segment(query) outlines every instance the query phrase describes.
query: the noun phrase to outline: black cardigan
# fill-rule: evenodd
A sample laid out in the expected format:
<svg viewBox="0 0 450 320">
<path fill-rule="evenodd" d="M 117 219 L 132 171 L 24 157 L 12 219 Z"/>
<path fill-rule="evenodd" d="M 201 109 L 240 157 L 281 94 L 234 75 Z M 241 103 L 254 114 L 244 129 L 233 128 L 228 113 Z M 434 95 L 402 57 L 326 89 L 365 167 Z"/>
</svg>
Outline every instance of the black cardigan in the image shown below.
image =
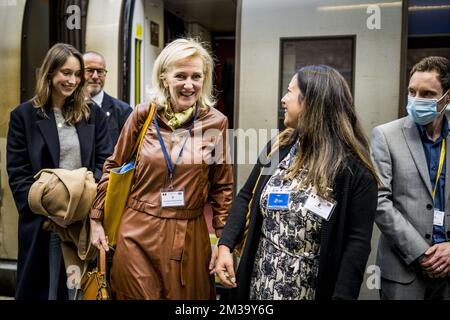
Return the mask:
<svg viewBox="0 0 450 320">
<path fill-rule="evenodd" d="M 357 299 L 358 297 L 367 261 L 371 248 L 371 240 L 373 225 L 377 204 L 377 188 L 376 181 L 367 168 L 352 156 L 347 162 L 346 166 L 338 175 L 335 180 L 334 193 L 337 205 L 329 220 L 322 223 L 318 277 L 317 275 L 315 300 L 346 299 Z M 260 211 L 259 202 L 263 189 L 271 175 L 261 175 L 252 201 L 248 237 L 241 257 L 236 275 L 237 288 L 231 289 L 230 299 L 244 300 L 249 298 L 250 283 L 255 257 L 261 234 L 261 229 L 263 218 Z M 234 202 L 221 239 L 218 245 L 225 245 L 232 250 L 241 242 L 245 224 L 245 218 L 254 187 L 263 166 L 260 161 L 261 157 L 270 153 L 270 142 L 263 152 L 245 184 L 239 193 Z M 279 149 L 279 159 L 282 160 L 289 152 L 291 146 L 286 146 Z"/>
</svg>

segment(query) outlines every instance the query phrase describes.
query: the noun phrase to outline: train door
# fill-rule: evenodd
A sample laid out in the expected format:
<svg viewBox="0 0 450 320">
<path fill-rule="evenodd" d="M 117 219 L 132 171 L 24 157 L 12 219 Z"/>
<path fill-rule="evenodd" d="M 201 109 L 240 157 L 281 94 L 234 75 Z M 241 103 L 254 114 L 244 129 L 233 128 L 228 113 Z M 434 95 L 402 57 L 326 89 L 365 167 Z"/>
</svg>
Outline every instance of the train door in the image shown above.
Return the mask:
<svg viewBox="0 0 450 320">
<path fill-rule="evenodd" d="M 143 3 L 145 19 L 144 24 L 143 47 L 143 55 L 142 78 L 143 84 L 141 84 L 142 91 L 141 96 L 145 101 L 149 101 L 150 99 L 152 88 L 151 76 L 155 60 L 161 51 L 164 45 L 164 33 L 166 29 L 165 27 L 164 2 L 161 0 L 153 0 L 151 1 L 144 1 Z"/>
<path fill-rule="evenodd" d="M 143 41 L 147 33 L 145 27 L 144 5 L 141 0 L 137 0 L 134 4 L 130 44 L 131 44 L 130 59 L 130 82 L 129 101 L 131 106 L 137 106 L 143 99 L 143 81 L 144 65 L 143 61 L 144 53 L 144 46 Z"/>
<path fill-rule="evenodd" d="M 401 91 L 401 97 L 399 107 L 399 116 L 406 116 L 407 89 L 410 71 L 416 62 L 427 56 L 443 56 L 450 60 L 450 44 L 449 40 L 450 34 L 450 25 L 449 21 L 450 13 L 450 0 L 436 0 L 432 1 L 420 0 L 409 0 L 407 8 L 408 9 L 405 13 L 407 24 L 407 28 L 405 40 L 407 42 L 406 49 L 403 53 L 404 74 L 402 76 L 403 81 Z M 449 108 L 446 108 L 446 116 L 449 118 L 450 114 Z"/>
<path fill-rule="evenodd" d="M 21 50 L 22 22 L 25 11 L 25 5 L 24 1 L 4 1 L 0 3 L 0 18 L 3 28 L 0 34 L 1 60 L 0 58 L 0 80 L 2 85 L 0 87 L 0 296 L 12 296 L 14 292 L 17 251 L 17 226 L 18 216 L 17 212 L 8 183 L 8 176 L 6 170 L 6 142 L 9 114 L 13 108 L 19 104 L 21 95 L 20 89 L 21 85 L 20 80 Z"/>
<path fill-rule="evenodd" d="M 229 128 L 234 128 L 234 78 L 235 58 L 237 5 L 235 1 L 210 0 L 208 1 L 186 1 L 182 2 L 173 0 L 164 0 L 165 10 L 165 29 L 164 33 L 165 39 L 165 44 L 181 36 L 187 36 L 196 37 L 209 44 L 211 50 L 215 59 L 214 82 L 218 102 L 216 107 L 229 118 Z"/>
<path fill-rule="evenodd" d="M 103 0 L 89 0 L 87 15 L 85 45 L 86 51 L 94 51 L 98 52 L 104 56 L 108 73 L 105 81 L 104 90 L 113 97 L 117 97 L 125 101 L 129 102 L 128 62 L 127 57 L 129 58 L 129 42 L 130 34 L 128 31 L 130 27 L 129 23 L 131 16 L 133 0 L 113 0 L 109 1 L 107 6 Z"/>
<path fill-rule="evenodd" d="M 235 76 L 235 48 L 236 44 L 234 32 L 218 32 L 212 34 L 212 41 L 213 51 L 215 54 L 217 61 L 215 71 L 216 76 L 215 80 L 218 99 L 216 108 L 227 116 L 229 120 L 229 127 L 230 129 L 234 128 L 234 98 Z"/>
<path fill-rule="evenodd" d="M 105 90 L 111 95 L 129 103 L 133 107 L 142 102 L 148 101 L 151 93 L 151 71 L 155 60 L 164 45 L 163 33 L 164 23 L 164 2 L 160 0 L 114 0 L 105 8 L 103 0 L 90 0 L 87 20 L 86 49 L 97 51 L 104 55 L 108 71 L 108 76 L 105 82 Z"/>
<path fill-rule="evenodd" d="M 38 68 L 41 64 L 44 57 L 49 48 L 56 43 L 61 42 L 68 43 L 72 45 L 82 52 L 84 52 L 86 17 L 87 4 L 88 0 L 52 0 L 46 1 L 30 0 L 26 1 L 25 10 L 22 27 L 21 70 L 21 97 L 20 101 L 25 101 L 31 98 L 34 94 L 34 89 Z"/>
</svg>

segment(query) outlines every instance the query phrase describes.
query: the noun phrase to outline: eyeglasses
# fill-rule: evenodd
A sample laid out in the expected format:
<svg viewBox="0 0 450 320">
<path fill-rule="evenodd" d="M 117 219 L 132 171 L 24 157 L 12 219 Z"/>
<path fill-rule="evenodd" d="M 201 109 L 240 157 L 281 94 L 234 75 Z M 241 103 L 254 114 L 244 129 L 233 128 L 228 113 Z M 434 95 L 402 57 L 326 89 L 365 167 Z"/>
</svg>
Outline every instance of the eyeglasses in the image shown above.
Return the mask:
<svg viewBox="0 0 450 320">
<path fill-rule="evenodd" d="M 90 75 L 93 75 L 96 71 L 97 73 L 97 75 L 101 77 L 105 76 L 107 74 L 107 70 L 105 69 L 88 68 L 85 68 L 85 72 Z"/>
</svg>

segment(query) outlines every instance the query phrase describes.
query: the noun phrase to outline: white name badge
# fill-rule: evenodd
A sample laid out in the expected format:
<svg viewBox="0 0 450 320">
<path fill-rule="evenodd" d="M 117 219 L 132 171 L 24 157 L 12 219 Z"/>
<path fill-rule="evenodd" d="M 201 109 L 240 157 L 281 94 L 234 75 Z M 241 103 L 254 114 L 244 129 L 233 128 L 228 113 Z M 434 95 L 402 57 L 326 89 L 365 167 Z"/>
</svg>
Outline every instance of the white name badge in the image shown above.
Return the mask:
<svg viewBox="0 0 450 320">
<path fill-rule="evenodd" d="M 164 207 L 180 207 L 185 205 L 184 196 L 184 192 L 183 190 L 179 190 L 177 191 L 161 191 L 161 206 Z"/>
<path fill-rule="evenodd" d="M 436 210 L 435 208 L 434 213 L 433 225 L 439 226 L 443 226 L 444 224 L 444 217 L 445 213 L 442 211 Z"/>
<path fill-rule="evenodd" d="M 311 193 L 305 203 L 304 207 L 315 214 L 328 221 L 335 207 L 336 203 L 331 202 L 324 199 L 323 199 L 314 193 Z"/>
</svg>

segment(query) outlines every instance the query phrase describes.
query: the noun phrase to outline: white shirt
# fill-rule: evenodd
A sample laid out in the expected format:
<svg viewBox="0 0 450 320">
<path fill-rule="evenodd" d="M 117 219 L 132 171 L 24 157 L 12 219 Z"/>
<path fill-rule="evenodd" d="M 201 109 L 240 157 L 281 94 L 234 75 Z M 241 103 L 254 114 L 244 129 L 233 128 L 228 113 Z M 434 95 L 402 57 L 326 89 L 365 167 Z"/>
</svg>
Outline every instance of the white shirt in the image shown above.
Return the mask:
<svg viewBox="0 0 450 320">
<path fill-rule="evenodd" d="M 91 98 L 98 106 L 102 107 L 102 103 L 104 95 L 104 91 L 102 89 L 99 93 Z"/>
</svg>

